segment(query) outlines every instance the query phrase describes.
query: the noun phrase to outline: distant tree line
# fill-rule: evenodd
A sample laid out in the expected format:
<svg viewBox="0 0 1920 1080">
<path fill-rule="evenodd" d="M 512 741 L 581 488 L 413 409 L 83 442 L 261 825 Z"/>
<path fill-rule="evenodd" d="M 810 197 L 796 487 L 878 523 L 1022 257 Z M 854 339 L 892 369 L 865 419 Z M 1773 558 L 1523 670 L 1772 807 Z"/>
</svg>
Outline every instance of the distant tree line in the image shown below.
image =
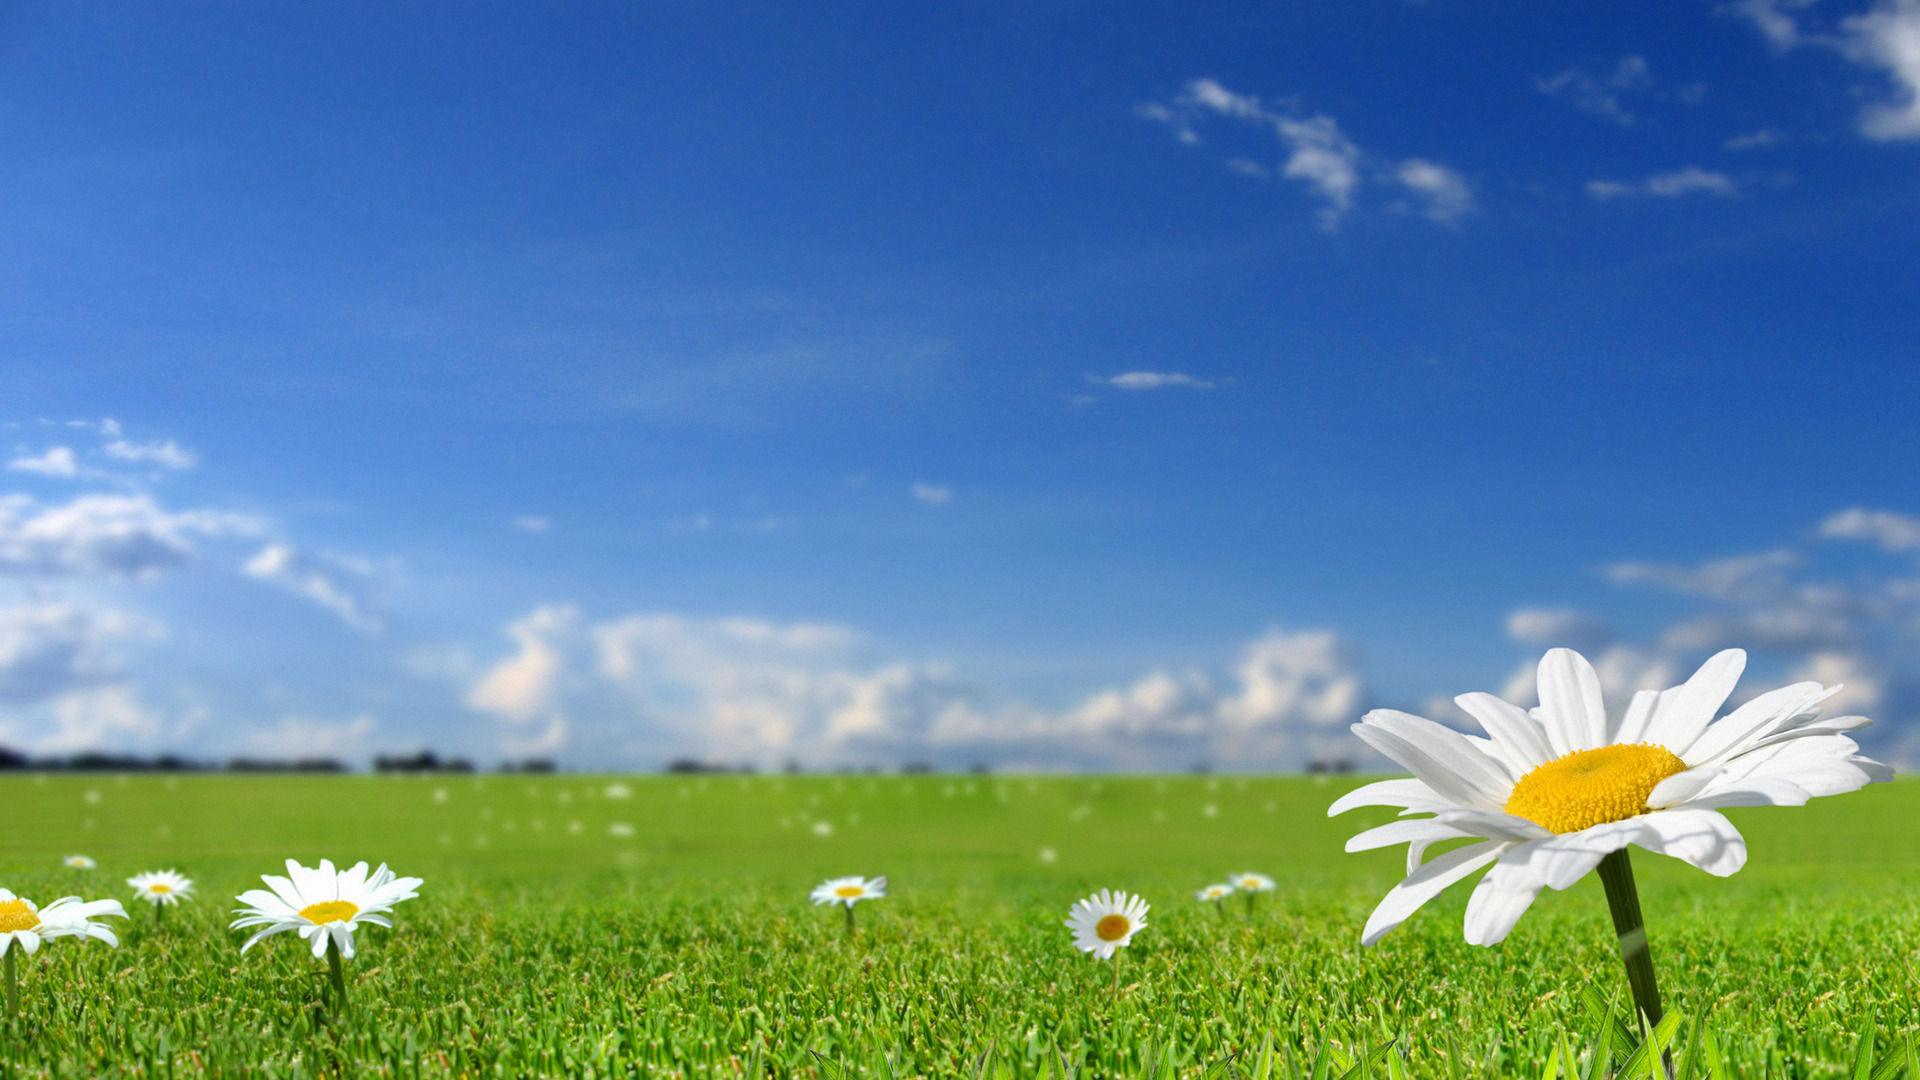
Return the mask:
<svg viewBox="0 0 1920 1080">
<path fill-rule="evenodd" d="M 88 751 L 70 755 L 33 757 L 8 747 L 0 746 L 0 770 L 64 772 L 220 772 L 243 773 L 346 773 L 353 769 L 338 758 L 319 756 L 284 758 L 237 756 L 223 762 L 193 759 L 170 753 L 154 756 Z M 373 762 L 374 771 L 384 773 L 472 773 L 478 771 L 470 760 L 460 758 L 442 759 L 430 750 L 410 754 L 377 756 Z M 502 763 L 498 770 L 510 773 L 552 773 L 558 770 L 550 759 L 529 759 Z"/>
</svg>

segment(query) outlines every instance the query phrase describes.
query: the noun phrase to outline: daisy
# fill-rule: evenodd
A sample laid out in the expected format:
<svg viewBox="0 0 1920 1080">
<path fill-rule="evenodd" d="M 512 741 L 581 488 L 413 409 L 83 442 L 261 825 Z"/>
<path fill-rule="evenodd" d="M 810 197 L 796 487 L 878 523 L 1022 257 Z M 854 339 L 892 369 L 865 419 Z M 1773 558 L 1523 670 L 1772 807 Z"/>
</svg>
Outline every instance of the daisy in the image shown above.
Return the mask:
<svg viewBox="0 0 1920 1080">
<path fill-rule="evenodd" d="M 10 1015 L 18 1015 L 18 997 L 15 970 L 15 944 L 30 955 L 37 951 L 43 941 L 66 936 L 99 939 L 116 948 L 119 940 L 110 927 L 90 920 L 102 916 L 127 917 L 118 900 L 81 901 L 78 897 L 63 897 L 40 909 L 31 901 L 0 887 L 0 955 L 3 959 L 7 1002 Z"/>
<path fill-rule="evenodd" d="M 83 854 L 73 854 L 64 857 L 62 861 L 64 866 L 77 870 L 91 870 L 96 868 L 97 864 L 95 860 Z"/>
<path fill-rule="evenodd" d="M 886 898 L 888 879 L 883 875 L 870 879 L 854 876 L 831 879 L 815 887 L 808 896 L 815 906 L 842 904 L 846 909 L 847 929 L 850 935 L 854 930 L 854 905 L 863 900 Z"/>
<path fill-rule="evenodd" d="M 1142 897 L 1121 891 L 1104 890 L 1074 904 L 1064 924 L 1074 932 L 1074 946 L 1100 960 L 1114 959 L 1119 949 L 1129 945 L 1133 936 L 1146 927 L 1145 917 L 1149 907 Z"/>
<path fill-rule="evenodd" d="M 422 878 L 397 878 L 384 863 L 370 875 L 364 860 L 341 872 L 327 859 L 312 870 L 289 858 L 286 864 L 289 876 L 261 875 L 269 890 L 249 890 L 236 898 L 246 906 L 235 911 L 242 916 L 231 923 L 230 929 L 264 926 L 242 945 L 243 953 L 264 938 L 290 930 L 308 940 L 315 958 L 327 954 L 337 1003 L 344 1007 L 345 991 L 341 959 L 355 956 L 353 931 L 363 923 L 392 927 L 386 914 L 397 903 L 416 897 Z"/>
<path fill-rule="evenodd" d="M 1195 893 L 1196 900 L 1205 903 L 1216 903 L 1235 893 L 1235 888 L 1232 884 L 1220 883 L 1206 886 Z"/>
<path fill-rule="evenodd" d="M 1246 894 L 1248 916 L 1253 914 L 1257 893 L 1275 891 L 1276 885 L 1272 878 L 1256 873 L 1246 872 L 1229 875 L 1229 880 L 1236 888 Z"/>
<path fill-rule="evenodd" d="M 154 908 L 158 920 L 165 909 L 193 896 L 193 881 L 174 870 L 165 870 L 154 872 L 144 872 L 127 879 L 127 883 L 133 890 L 136 898 L 147 900 Z"/>
<path fill-rule="evenodd" d="M 1813 797 L 1847 792 L 1892 776 L 1888 766 L 1857 755 L 1858 745 L 1844 734 L 1871 722 L 1858 716 L 1819 720 L 1821 703 L 1841 689 L 1807 681 L 1771 691 L 1714 720 L 1745 667 L 1743 650 L 1717 653 L 1679 688 L 1636 693 L 1617 719 L 1608 717 L 1595 670 L 1579 653 L 1562 648 L 1548 651 L 1537 669 L 1540 705 L 1529 712 L 1487 693 L 1463 694 L 1454 701 L 1481 724 L 1488 737 L 1467 736 L 1420 717 L 1389 710 L 1370 711 L 1353 729 L 1364 741 L 1414 773 L 1416 778 L 1371 783 L 1335 801 L 1329 816 L 1360 806 L 1385 805 L 1434 816 L 1397 821 L 1356 835 L 1345 845 L 1350 852 L 1408 842 L 1408 877 L 1389 891 L 1363 928 L 1363 943 L 1371 945 L 1449 885 L 1491 865 L 1472 895 L 1465 917 L 1466 941 L 1487 946 L 1503 941 L 1543 887 L 1563 890 L 1599 868 L 1637 1002 L 1651 1024 L 1662 1015 L 1626 848 L 1631 844 L 1679 858 L 1720 877 L 1733 874 L 1746 862 L 1745 841 L 1719 811 L 1731 806 L 1800 805 Z M 1423 862 L 1428 845 L 1455 837 L 1480 840 Z"/>
</svg>

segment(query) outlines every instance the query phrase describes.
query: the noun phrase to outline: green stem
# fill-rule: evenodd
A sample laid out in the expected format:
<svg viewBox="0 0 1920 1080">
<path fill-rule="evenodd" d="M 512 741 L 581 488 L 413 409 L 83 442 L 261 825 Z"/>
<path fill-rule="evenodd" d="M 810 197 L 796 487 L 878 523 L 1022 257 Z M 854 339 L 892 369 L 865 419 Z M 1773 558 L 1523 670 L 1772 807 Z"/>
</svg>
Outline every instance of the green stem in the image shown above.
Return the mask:
<svg viewBox="0 0 1920 1080">
<path fill-rule="evenodd" d="M 845 905 L 846 921 L 846 933 L 850 939 L 855 933 L 855 921 L 854 906 L 851 902 Z"/>
<path fill-rule="evenodd" d="M 156 912 L 156 929 L 164 927 L 166 903 L 157 903 L 154 905 Z"/>
<path fill-rule="evenodd" d="M 334 1012 L 344 1015 L 347 1006 L 346 991 L 342 961 L 337 942 L 329 935 L 327 951 L 333 995 Z"/>
<path fill-rule="evenodd" d="M 6 1000 L 9 1018 L 17 1018 L 19 1010 L 15 955 L 18 950 L 17 940 L 4 953 L 4 969 Z"/>
<path fill-rule="evenodd" d="M 1598 867 L 1611 912 L 1633 996 L 1646 1031 L 1651 1031 L 1663 1015 L 1651 954 L 1637 895 L 1628 850 L 1621 848 L 1605 856 Z"/>
<path fill-rule="evenodd" d="M 1112 956 L 1113 976 L 1113 993 L 1116 1000 L 1118 995 L 1120 982 L 1119 975 L 1121 952 L 1117 949 Z"/>
<path fill-rule="evenodd" d="M 1256 893 L 1250 890 L 1246 892 L 1247 899 L 1246 903 L 1247 909 L 1247 915 L 1250 919 L 1254 913 L 1256 898 Z"/>
</svg>

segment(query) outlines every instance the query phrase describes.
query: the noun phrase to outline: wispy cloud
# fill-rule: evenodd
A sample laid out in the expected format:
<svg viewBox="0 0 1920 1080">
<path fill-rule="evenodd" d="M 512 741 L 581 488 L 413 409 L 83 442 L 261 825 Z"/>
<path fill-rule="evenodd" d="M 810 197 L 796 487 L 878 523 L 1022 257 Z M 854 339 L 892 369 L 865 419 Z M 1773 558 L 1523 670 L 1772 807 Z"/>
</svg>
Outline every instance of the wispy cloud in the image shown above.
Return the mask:
<svg viewBox="0 0 1920 1080">
<path fill-rule="evenodd" d="M 197 455 L 171 440 L 135 443 L 122 439 L 105 444 L 101 449 L 109 457 L 128 462 L 156 464 L 169 469 L 182 470 L 194 467 L 198 461 Z"/>
<path fill-rule="evenodd" d="M 147 494 L 125 495 L 87 494 L 62 505 L 42 506 L 26 495 L 0 495 L 0 573 L 41 577 L 101 576 L 134 579 L 151 577 L 184 564 L 193 551 L 193 537 L 242 536 L 258 533 L 262 525 L 251 516 L 210 510 L 169 511 Z"/>
<path fill-rule="evenodd" d="M 514 528 L 520 531 L 533 534 L 540 534 L 550 531 L 552 523 L 548 517 L 537 515 L 522 515 L 514 517 L 511 523 Z"/>
<path fill-rule="evenodd" d="M 1691 166 L 1682 169 L 1653 175 L 1640 182 L 1630 183 L 1607 180 L 1593 180 L 1586 185 L 1586 191 L 1593 199 L 1601 201 L 1633 197 L 1676 198 L 1694 194 L 1703 194 L 1720 197 L 1737 197 L 1740 192 L 1739 185 L 1726 175 Z"/>
<path fill-rule="evenodd" d="M 1089 380 L 1094 383 L 1128 391 L 1141 391 L 1170 388 L 1212 389 L 1216 385 L 1212 382 L 1179 372 L 1132 371 L 1110 376 L 1089 376 Z"/>
<path fill-rule="evenodd" d="M 1737 151 L 1742 150 L 1761 149 L 1773 147 L 1785 143 L 1785 136 L 1775 130 L 1763 129 L 1729 138 L 1722 144 L 1724 149 Z"/>
<path fill-rule="evenodd" d="M 932 506 L 944 505 L 952 501 L 953 493 L 951 487 L 921 482 L 910 485 L 909 492 L 912 497 L 921 503 Z"/>
<path fill-rule="evenodd" d="M 76 476 L 79 470 L 75 455 L 71 448 L 64 446 L 55 446 L 36 456 L 23 455 L 7 462 L 10 470 L 37 474 L 50 477 L 69 478 Z"/>
<path fill-rule="evenodd" d="M 1624 127 L 1635 125 L 1636 117 L 1620 104 L 1622 93 L 1649 88 L 1652 82 L 1647 62 L 1642 56 L 1630 55 L 1621 59 L 1608 70 L 1596 71 L 1590 66 L 1570 67 L 1553 76 L 1536 79 L 1536 87 L 1544 94 L 1565 99 L 1583 112 L 1612 121 Z"/>
<path fill-rule="evenodd" d="M 353 567 L 341 560 L 316 558 L 285 542 L 273 542 L 266 545 L 243 565 L 242 570 L 248 577 L 273 583 L 331 612 L 352 628 L 372 635 L 382 630 L 382 620 L 367 610 L 365 602 L 340 583 L 336 571 L 364 572 L 364 568 Z"/>
<path fill-rule="evenodd" d="M 1171 102 L 1142 104 L 1135 112 L 1144 118 L 1169 126 L 1181 143 L 1199 144 L 1198 125 L 1208 117 L 1225 117 L 1272 133 L 1285 151 L 1283 159 L 1272 168 L 1244 154 L 1233 155 L 1225 162 L 1232 171 L 1262 179 L 1275 174 L 1302 184 L 1323 203 L 1318 215 L 1323 228 L 1335 230 L 1352 206 L 1372 161 L 1345 133 L 1333 116 L 1305 113 L 1288 100 L 1268 102 L 1256 96 L 1232 91 L 1211 78 L 1193 79 Z M 1464 179 L 1445 167 L 1418 158 L 1377 167 L 1386 184 L 1403 187 L 1424 201 L 1428 218 L 1450 224 L 1474 207 Z"/>
</svg>

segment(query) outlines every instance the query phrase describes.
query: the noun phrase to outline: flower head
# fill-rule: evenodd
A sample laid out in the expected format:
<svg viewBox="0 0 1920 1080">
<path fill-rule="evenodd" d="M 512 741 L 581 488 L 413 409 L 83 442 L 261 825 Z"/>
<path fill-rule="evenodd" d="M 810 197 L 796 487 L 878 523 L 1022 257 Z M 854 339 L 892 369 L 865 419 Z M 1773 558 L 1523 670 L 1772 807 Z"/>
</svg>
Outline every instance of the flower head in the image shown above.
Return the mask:
<svg viewBox="0 0 1920 1080">
<path fill-rule="evenodd" d="M 843 904 L 850 909 L 859 901 L 887 897 L 887 877 L 883 875 L 871 879 L 855 876 L 831 879 L 814 888 L 808 898 L 816 905 Z"/>
<path fill-rule="evenodd" d="M 64 857 L 62 861 L 64 866 L 78 870 L 90 870 L 96 868 L 97 864 L 95 860 L 83 854 L 72 854 Z"/>
<path fill-rule="evenodd" d="M 1235 893 L 1234 885 L 1226 883 L 1218 883 L 1209 885 L 1197 891 L 1195 895 L 1196 899 L 1201 902 L 1218 902 Z"/>
<path fill-rule="evenodd" d="M 1095 959 L 1111 959 L 1118 949 L 1129 945 L 1134 934 L 1146 927 L 1145 917 L 1150 907 L 1143 898 L 1120 891 L 1104 890 L 1074 904 L 1064 924 L 1073 931 L 1075 947 L 1092 954 Z"/>
<path fill-rule="evenodd" d="M 122 905 L 116 900 L 81 901 L 79 897 L 67 897 L 56 900 L 43 909 L 5 889 L 0 889 L 0 955 L 4 955 L 16 942 L 29 954 L 35 953 L 44 940 L 67 936 L 99 939 L 116 948 L 119 940 L 112 930 L 104 924 L 90 921 L 93 917 L 106 916 L 126 917 Z"/>
<path fill-rule="evenodd" d="M 397 878 L 383 862 L 370 876 L 365 861 L 339 872 L 328 859 L 312 870 L 289 858 L 286 877 L 262 875 L 270 890 L 250 890 L 236 898 L 247 906 L 236 910 L 242 917 L 230 924 L 230 929 L 264 926 L 242 945 L 242 953 L 264 938 L 290 930 L 307 939 L 316 958 L 324 954 L 329 940 L 336 943 L 343 958 L 355 956 L 353 931 L 363 923 L 392 927 L 385 915 L 395 904 L 415 897 L 422 878 Z"/>
<path fill-rule="evenodd" d="M 155 906 L 164 905 L 172 906 L 184 899 L 191 899 L 193 894 L 193 882 L 173 869 L 154 872 L 144 872 L 127 879 L 127 883 L 134 891 L 136 898 L 146 900 Z"/>
<path fill-rule="evenodd" d="M 1329 815 L 1367 804 L 1396 806 L 1432 817 L 1405 819 L 1357 834 L 1345 846 L 1351 852 L 1408 842 L 1408 878 L 1390 890 L 1364 926 L 1362 942 L 1372 944 L 1448 886 L 1491 864 L 1472 895 L 1465 917 L 1465 939 L 1484 946 L 1502 942 L 1544 886 L 1565 890 L 1594 869 L 1606 855 L 1632 844 L 1676 857 L 1717 876 L 1732 875 L 1746 862 L 1745 841 L 1720 812 L 1721 807 L 1802 804 L 1812 797 L 1844 793 L 1893 776 L 1889 767 L 1858 755 L 1858 745 L 1844 734 L 1871 723 L 1858 715 L 1820 720 L 1821 703 L 1840 689 L 1806 681 L 1762 694 L 1715 721 L 1745 666 L 1745 652 L 1735 649 L 1714 655 L 1681 687 L 1636 693 L 1616 720 L 1608 716 L 1595 669 L 1575 651 L 1549 650 L 1538 666 L 1539 706 L 1529 712 L 1485 692 L 1460 695 L 1455 702 L 1480 723 L 1488 737 L 1464 735 L 1429 720 L 1391 710 L 1374 710 L 1353 728 L 1363 740 L 1416 775 L 1369 784 L 1335 801 Z M 1428 845 L 1457 837 L 1481 839 L 1423 862 Z"/>
<path fill-rule="evenodd" d="M 1247 892 L 1261 892 L 1274 891 L 1276 884 L 1271 878 L 1260 874 L 1248 872 L 1229 875 L 1229 880 L 1235 888 Z"/>
</svg>

